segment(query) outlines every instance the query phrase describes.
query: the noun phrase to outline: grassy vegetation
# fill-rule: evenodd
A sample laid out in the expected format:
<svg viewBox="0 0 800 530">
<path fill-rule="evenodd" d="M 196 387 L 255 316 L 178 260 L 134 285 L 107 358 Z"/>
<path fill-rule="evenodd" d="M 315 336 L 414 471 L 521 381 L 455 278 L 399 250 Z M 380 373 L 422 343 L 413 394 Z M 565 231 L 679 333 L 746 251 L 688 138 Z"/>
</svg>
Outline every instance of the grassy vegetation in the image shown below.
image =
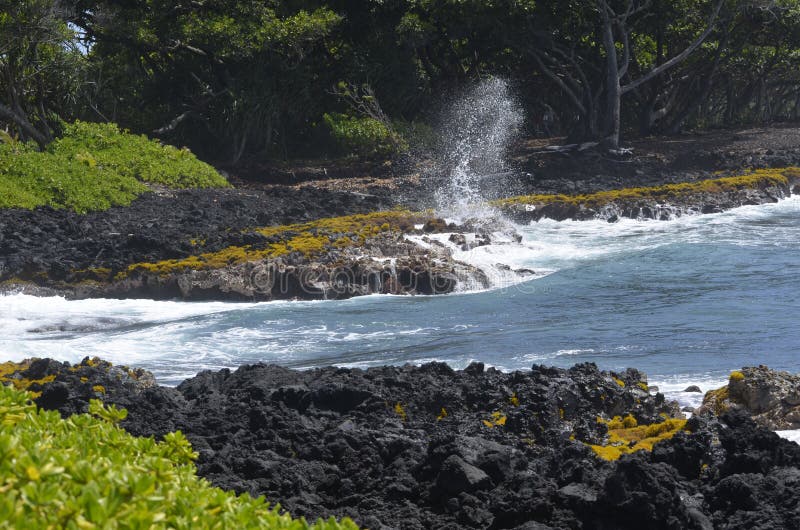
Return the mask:
<svg viewBox="0 0 800 530">
<path fill-rule="evenodd" d="M 605 423 L 608 429 L 608 443 L 604 445 L 589 445 L 598 457 L 607 460 L 617 460 L 623 455 L 643 450 L 652 451 L 653 445 L 661 441 L 670 438 L 685 428 L 686 420 L 667 418 L 663 422 L 639 426 L 634 417 L 629 415 L 624 418 L 617 416 L 610 420 L 598 418 L 598 422 Z"/>
<path fill-rule="evenodd" d="M 140 529 L 182 529 L 231 528 L 349 530 L 358 528 L 352 521 L 320 521 L 313 525 L 280 513 L 279 507 L 269 507 L 263 497 L 240 496 L 213 487 L 206 481 L 197 477 L 193 461 L 197 456 L 181 432 L 169 433 L 162 442 L 130 435 L 114 424 L 125 417 L 126 411 L 104 406 L 96 400 L 91 403 L 90 414 L 75 415 L 65 420 L 56 412 L 37 410 L 28 393 L 0 385 L 0 528 L 44 529 L 49 528 L 85 529 L 101 528 Z"/>
<path fill-rule="evenodd" d="M 712 179 L 691 183 L 671 184 L 653 187 L 643 187 L 604 191 L 591 194 L 566 195 L 562 194 L 543 194 L 519 196 L 493 201 L 493 205 L 503 208 L 514 209 L 519 206 L 532 205 L 540 206 L 557 203 L 572 206 L 583 206 L 591 208 L 598 208 L 614 202 L 625 202 L 644 199 L 665 202 L 703 193 L 717 193 L 770 186 L 787 186 L 790 178 L 800 178 L 800 168 L 790 167 L 788 168 L 758 170 L 746 175 Z"/>
<path fill-rule="evenodd" d="M 150 263 L 135 263 L 116 276 L 118 280 L 136 272 L 144 272 L 165 276 L 178 272 L 193 270 L 215 269 L 247 262 L 280 257 L 297 251 L 308 259 L 319 256 L 333 248 L 341 249 L 362 244 L 367 239 L 381 233 L 395 231 L 404 232 L 412 229 L 414 224 L 422 224 L 426 218 L 424 214 L 400 210 L 322 219 L 305 223 L 261 228 L 254 230 L 275 241 L 259 248 L 252 246 L 231 246 L 219 251 L 194 255 L 181 259 L 173 259 Z"/>
<path fill-rule="evenodd" d="M 210 166 L 200 161 L 188 150 L 165 146 L 154 140 L 121 131 L 115 124 L 76 123 L 66 126 L 64 135 L 49 145 L 46 151 L 40 152 L 33 145 L 20 143 L 6 136 L 0 144 L 0 208 L 23 208 L 30 209 L 40 206 L 68 209 L 81 213 L 103 210 L 116 205 L 126 205 L 148 189 L 145 183 L 165 185 L 173 188 L 208 187 L 224 187 L 230 184 Z"/>
</svg>

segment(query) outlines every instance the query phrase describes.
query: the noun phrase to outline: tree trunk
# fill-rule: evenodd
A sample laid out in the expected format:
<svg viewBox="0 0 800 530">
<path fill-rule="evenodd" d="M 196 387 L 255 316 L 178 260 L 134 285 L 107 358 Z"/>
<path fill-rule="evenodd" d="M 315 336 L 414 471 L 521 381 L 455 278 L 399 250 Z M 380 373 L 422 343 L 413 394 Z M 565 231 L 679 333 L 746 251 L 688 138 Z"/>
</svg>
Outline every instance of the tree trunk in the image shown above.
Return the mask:
<svg viewBox="0 0 800 530">
<path fill-rule="evenodd" d="M 602 142 L 603 146 L 608 149 L 619 149 L 621 119 L 621 100 L 622 92 L 620 82 L 618 59 L 613 30 L 613 22 L 604 8 L 603 13 L 603 26 L 602 31 L 603 43 L 606 53 L 606 125 Z"/>
<path fill-rule="evenodd" d="M 26 117 L 15 112 L 4 104 L 0 103 L 0 116 L 12 122 L 18 126 L 24 137 L 26 136 L 34 140 L 39 146 L 43 150 L 49 142 L 47 136 L 34 127 Z"/>
</svg>

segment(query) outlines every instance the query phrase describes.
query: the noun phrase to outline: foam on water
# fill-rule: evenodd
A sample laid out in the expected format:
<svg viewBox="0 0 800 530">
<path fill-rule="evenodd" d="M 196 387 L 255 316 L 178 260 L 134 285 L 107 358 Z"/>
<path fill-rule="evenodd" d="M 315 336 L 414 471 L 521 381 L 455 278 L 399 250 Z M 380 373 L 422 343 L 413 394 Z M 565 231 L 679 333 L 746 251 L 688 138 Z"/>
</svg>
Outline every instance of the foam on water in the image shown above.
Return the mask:
<svg viewBox="0 0 800 530">
<path fill-rule="evenodd" d="M 722 385 L 727 374 L 745 363 L 762 362 L 779 368 L 800 371 L 787 345 L 786 330 L 794 324 L 785 319 L 800 307 L 790 274 L 800 235 L 800 198 L 794 197 L 776 204 L 744 207 L 720 214 L 681 218 L 673 221 L 561 222 L 546 221 L 516 228 L 524 237 L 519 244 L 501 232 L 492 235 L 493 244 L 462 252 L 442 234 L 428 236 L 451 249 L 456 258 L 490 271 L 494 291 L 438 297 L 406 297 L 375 295 L 346 301 L 282 302 L 251 304 L 159 302 L 143 300 L 70 300 L 11 294 L 0 296 L 0 349 L 7 360 L 47 356 L 72 362 L 95 354 L 113 362 L 139 365 L 154 371 L 161 381 L 175 383 L 203 369 L 237 366 L 247 362 L 265 361 L 298 367 L 329 365 L 366 366 L 436 359 L 463 368 L 473 358 L 504 369 L 527 368 L 532 362 L 567 366 L 577 362 L 596 361 L 604 368 L 619 369 L 629 366 L 644 368 L 663 392 L 688 406 L 696 406 L 701 394 L 684 395 L 682 390 L 694 383 L 704 390 Z M 680 270 L 683 260 L 714 255 L 721 247 L 725 257 L 708 258 L 708 270 L 698 277 L 697 263 Z M 761 304 L 754 303 L 762 277 L 770 279 L 764 290 L 782 293 Z M 665 258 L 680 251 L 674 268 L 664 268 Z M 507 269 L 531 268 L 537 274 L 523 277 Z M 710 306 L 692 307 L 692 301 L 706 296 Z M 617 295 L 618 288 L 628 293 L 622 299 Z M 661 268 L 657 276 L 651 276 L 651 268 Z M 743 249 L 732 254 L 726 247 Z M 760 350 L 750 343 L 758 339 Z"/>
<path fill-rule="evenodd" d="M 786 439 L 794 442 L 800 444 L 800 430 L 785 430 L 783 431 L 776 431 L 778 435 Z"/>
</svg>

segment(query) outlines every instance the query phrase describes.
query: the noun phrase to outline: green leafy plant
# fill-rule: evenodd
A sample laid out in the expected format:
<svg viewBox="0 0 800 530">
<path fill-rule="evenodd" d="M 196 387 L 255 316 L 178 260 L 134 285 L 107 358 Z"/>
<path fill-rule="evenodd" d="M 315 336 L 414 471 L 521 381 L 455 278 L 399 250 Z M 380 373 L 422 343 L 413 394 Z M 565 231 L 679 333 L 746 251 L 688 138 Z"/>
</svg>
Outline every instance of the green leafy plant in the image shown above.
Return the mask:
<svg viewBox="0 0 800 530">
<path fill-rule="evenodd" d="M 116 205 L 128 205 L 137 197 L 149 189 L 145 183 L 164 185 L 175 188 L 228 186 L 228 182 L 210 166 L 200 161 L 189 152 L 121 131 L 114 123 L 103 124 L 76 122 L 65 127 L 65 134 L 48 146 L 46 151 L 40 152 L 31 145 L 0 141 L 0 207 L 30 209 L 41 206 L 73 210 L 80 213 L 104 210 Z"/>
<path fill-rule="evenodd" d="M 372 117 L 354 117 L 347 114 L 337 113 L 326 113 L 323 117 L 335 141 L 350 153 L 362 156 L 386 156 L 403 150 L 404 141 L 384 123 Z"/>
<path fill-rule="evenodd" d="M 198 160 L 189 150 L 161 144 L 142 135 L 135 135 L 122 131 L 113 123 L 91 123 L 78 121 L 65 127 L 65 134 L 48 147 L 48 151 L 57 155 L 80 157 L 81 160 L 94 159 L 97 165 L 113 171 L 123 176 L 135 178 L 141 181 L 165 185 L 176 188 L 191 188 L 224 187 L 228 185 L 227 181 L 212 167 Z"/>
<path fill-rule="evenodd" d="M 0 385 L 0 528 L 75 528 L 186 529 L 231 528 L 354 530 L 357 526 L 349 519 L 320 521 L 312 525 L 281 512 L 279 506 L 270 507 L 263 497 L 253 498 L 246 494 L 240 496 L 213 487 L 206 481 L 197 477 L 193 461 L 197 456 L 184 436 L 179 432 L 166 435 L 161 443 L 152 438 L 134 437 L 114 424 L 124 416 L 123 412 L 95 401 L 91 404 L 92 414 L 75 415 L 65 420 L 57 412 L 37 410 L 29 393 Z"/>
</svg>

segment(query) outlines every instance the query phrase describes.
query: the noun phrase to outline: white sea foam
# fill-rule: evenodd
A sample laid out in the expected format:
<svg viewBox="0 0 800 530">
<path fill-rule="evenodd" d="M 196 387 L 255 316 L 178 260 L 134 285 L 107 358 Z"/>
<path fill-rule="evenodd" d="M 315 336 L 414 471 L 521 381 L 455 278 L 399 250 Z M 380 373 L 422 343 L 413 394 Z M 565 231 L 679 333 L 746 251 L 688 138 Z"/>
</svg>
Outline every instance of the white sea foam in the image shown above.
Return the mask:
<svg viewBox="0 0 800 530">
<path fill-rule="evenodd" d="M 800 209 L 800 196 L 794 196 L 773 204 L 741 207 L 717 214 L 686 216 L 667 221 L 623 219 L 613 224 L 603 220 L 579 221 L 555 221 L 546 219 L 523 226 L 515 225 L 515 230 L 524 237 L 518 243 L 500 233 L 493 234 L 491 244 L 464 251 L 449 240 L 450 234 L 434 234 L 426 236 L 408 236 L 411 240 L 423 246 L 432 246 L 422 241 L 424 237 L 450 249 L 455 259 L 480 268 L 489 275 L 493 288 L 502 288 L 528 281 L 591 260 L 649 250 L 672 244 L 706 244 L 710 241 L 723 244 L 750 245 L 761 240 L 757 232 L 763 230 L 762 222 L 781 215 L 795 215 Z M 791 231 L 781 237 L 780 228 L 770 227 L 773 232 L 771 239 L 778 242 L 794 243 L 796 235 Z M 529 276 L 514 274 L 513 269 L 532 269 L 536 274 Z M 746 232 L 753 232 L 752 237 L 745 237 Z"/>
<path fill-rule="evenodd" d="M 800 430 L 784 430 L 782 431 L 775 431 L 778 435 L 786 439 L 794 442 L 800 444 Z"/>
<path fill-rule="evenodd" d="M 254 304 L 200 303 L 169 302 L 145 300 L 114 300 L 100 299 L 72 301 L 59 297 L 42 298 L 21 294 L 0 295 L 0 349 L 5 359 L 17 361 L 29 357 L 49 357 L 63 361 L 76 362 L 86 356 L 97 355 L 116 363 L 134 364 L 156 358 L 168 358 L 175 355 L 176 346 L 190 347 L 191 343 L 180 340 L 192 335 L 195 327 L 195 319 L 203 319 L 207 326 L 218 314 L 250 310 Z M 202 362 L 203 351 L 196 351 L 194 357 Z"/>
<path fill-rule="evenodd" d="M 689 375 L 677 375 L 662 379 L 654 378 L 649 381 L 650 385 L 658 387 L 659 392 L 663 393 L 668 400 L 676 400 L 681 407 L 690 407 L 694 409 L 698 408 L 702 403 L 703 398 L 706 392 L 725 386 L 728 382 L 727 380 L 714 375 L 687 374 Z M 685 390 L 692 386 L 697 386 L 701 392 L 685 392 Z"/>
<path fill-rule="evenodd" d="M 458 342 L 467 330 L 457 315 L 445 325 L 428 323 L 412 316 L 398 322 L 386 313 L 425 311 L 426 299 L 375 295 L 347 301 L 279 302 L 256 304 L 160 302 L 144 300 L 93 300 L 71 301 L 59 297 L 41 298 L 18 294 L 0 295 L 0 351 L 5 359 L 18 360 L 37 355 L 75 362 L 88 355 L 97 355 L 117 363 L 145 365 L 163 377 L 174 379 L 192 375 L 200 369 L 230 366 L 261 360 L 281 362 L 295 366 L 351 362 L 366 365 L 413 361 L 417 358 L 402 349 L 408 344 L 429 344 L 432 355 L 444 340 Z M 427 236 L 452 250 L 455 258 L 488 270 L 496 288 L 540 277 L 593 260 L 675 244 L 703 244 L 720 241 L 744 245 L 742 234 L 753 232 L 744 239 L 757 242 L 768 225 L 770 244 L 797 243 L 789 221 L 774 227 L 775 218 L 796 219 L 800 198 L 794 197 L 775 204 L 745 207 L 714 215 L 681 218 L 673 221 L 563 222 L 544 221 L 516 228 L 524 237 L 519 243 L 501 233 L 493 234 L 491 244 L 464 251 L 454 245 L 446 234 Z M 703 394 L 681 392 L 692 383 L 705 391 L 725 384 L 719 373 L 707 376 L 690 374 L 676 379 L 653 380 L 669 398 L 696 408 Z M 541 362 L 591 359 L 595 351 L 567 342 L 548 351 L 516 352 L 497 364 L 519 367 Z M 443 359 L 460 367 L 468 356 L 443 355 Z M 612 354 L 635 366 L 635 355 L 621 351 Z M 521 268 L 532 269 L 537 274 L 523 277 L 512 271 Z M 359 350 L 359 357 L 348 360 L 341 350 Z M 464 338 L 465 345 L 477 339 Z"/>
</svg>

